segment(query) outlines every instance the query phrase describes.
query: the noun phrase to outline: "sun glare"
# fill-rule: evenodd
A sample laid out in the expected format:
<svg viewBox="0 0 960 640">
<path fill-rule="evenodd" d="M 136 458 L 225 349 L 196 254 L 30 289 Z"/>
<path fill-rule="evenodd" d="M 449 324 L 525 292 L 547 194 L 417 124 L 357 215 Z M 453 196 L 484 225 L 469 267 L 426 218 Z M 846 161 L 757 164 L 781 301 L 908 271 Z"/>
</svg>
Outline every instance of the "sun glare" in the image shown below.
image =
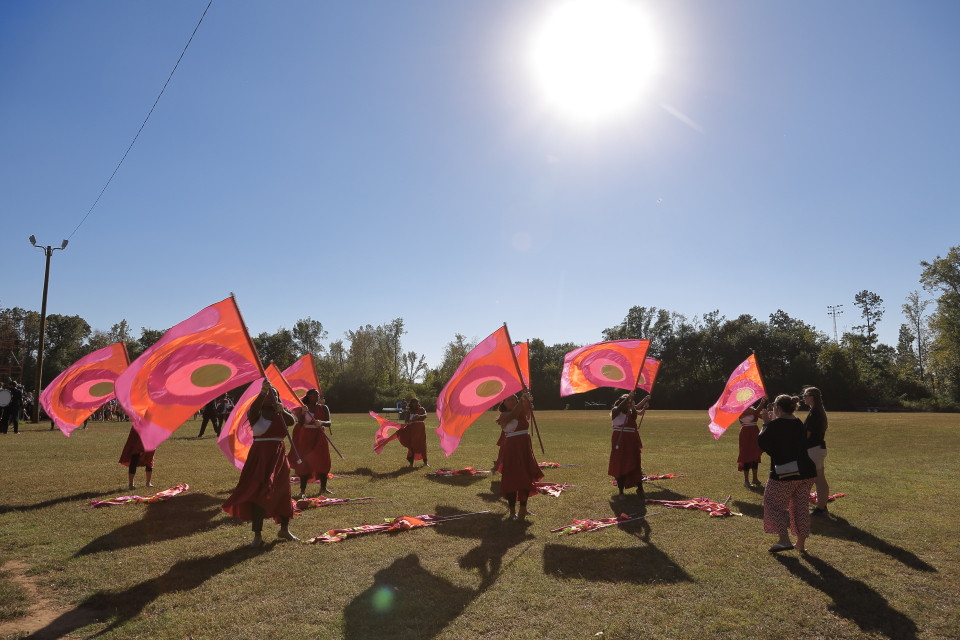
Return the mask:
<svg viewBox="0 0 960 640">
<path fill-rule="evenodd" d="M 550 105 L 572 118 L 594 121 L 624 112 L 638 101 L 655 66 L 655 50 L 644 16 L 636 5 L 626 0 L 572 0 L 562 4 L 550 15 L 534 38 L 531 58 L 534 75 Z"/>
</svg>

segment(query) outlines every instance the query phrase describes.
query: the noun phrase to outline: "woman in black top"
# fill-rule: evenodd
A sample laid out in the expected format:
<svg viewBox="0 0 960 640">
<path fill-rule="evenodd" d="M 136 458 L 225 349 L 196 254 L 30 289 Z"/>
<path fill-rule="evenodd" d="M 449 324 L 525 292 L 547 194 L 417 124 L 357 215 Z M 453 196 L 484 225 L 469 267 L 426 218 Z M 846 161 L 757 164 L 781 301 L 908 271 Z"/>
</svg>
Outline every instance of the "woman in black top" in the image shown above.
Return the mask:
<svg viewBox="0 0 960 640">
<path fill-rule="evenodd" d="M 817 494 L 817 507 L 812 511 L 812 515 L 824 515 L 828 512 L 827 507 L 829 488 L 824 473 L 824 462 L 827 452 L 825 441 L 825 434 L 828 424 L 820 390 L 815 387 L 808 387 L 803 392 L 803 401 L 811 409 L 804 423 L 807 438 L 808 454 L 815 464 L 817 471 L 815 482 Z"/>
<path fill-rule="evenodd" d="M 809 493 L 817 474 L 815 466 L 807 453 L 807 442 L 803 423 L 793 415 L 799 403 L 799 398 L 780 394 L 772 404 L 772 408 L 761 412 L 761 417 L 764 421 L 763 428 L 758 438 L 759 447 L 771 458 L 769 479 L 764 492 L 764 532 L 778 534 L 779 540 L 768 550 L 773 553 L 797 548 L 801 553 L 805 551 L 805 542 L 810 532 Z M 789 535 L 791 529 L 796 538 L 796 545 L 792 544 Z"/>
</svg>

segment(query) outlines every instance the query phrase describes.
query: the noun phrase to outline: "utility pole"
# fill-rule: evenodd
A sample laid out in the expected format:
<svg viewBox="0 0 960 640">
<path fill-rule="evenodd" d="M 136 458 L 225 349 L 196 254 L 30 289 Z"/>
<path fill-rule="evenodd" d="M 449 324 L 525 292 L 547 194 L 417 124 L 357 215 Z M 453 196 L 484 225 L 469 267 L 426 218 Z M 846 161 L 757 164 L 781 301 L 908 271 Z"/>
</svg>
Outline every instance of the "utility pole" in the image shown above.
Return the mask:
<svg viewBox="0 0 960 640">
<path fill-rule="evenodd" d="M 34 247 L 40 248 L 44 251 L 46 258 L 45 274 L 42 301 L 36 374 L 35 383 L 35 389 L 32 419 L 34 423 L 39 423 L 40 400 L 43 358 L 44 345 L 48 287 L 50 267 L 50 262 L 53 251 L 65 249 L 69 241 L 64 239 L 60 247 L 37 245 L 35 235 L 30 235 L 29 240 Z"/>
<path fill-rule="evenodd" d="M 841 307 L 844 305 L 841 304 L 837 305 L 827 305 L 828 315 L 832 316 L 833 320 L 833 326 L 834 330 L 835 342 L 839 343 L 837 332 L 836 316 L 843 314 Z"/>
</svg>

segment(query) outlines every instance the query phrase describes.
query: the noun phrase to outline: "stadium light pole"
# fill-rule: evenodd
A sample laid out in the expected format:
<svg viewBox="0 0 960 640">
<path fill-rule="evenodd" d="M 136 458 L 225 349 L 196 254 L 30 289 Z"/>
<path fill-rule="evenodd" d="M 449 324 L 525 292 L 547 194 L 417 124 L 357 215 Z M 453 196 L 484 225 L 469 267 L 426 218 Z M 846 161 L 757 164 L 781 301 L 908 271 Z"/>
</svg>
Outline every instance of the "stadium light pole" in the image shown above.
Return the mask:
<svg viewBox="0 0 960 640">
<path fill-rule="evenodd" d="M 31 235 L 28 239 L 33 246 L 41 249 L 45 252 L 46 260 L 39 335 L 34 401 L 31 417 L 34 423 L 39 423 L 40 399 L 45 332 L 46 314 L 50 263 L 53 251 L 65 249 L 69 241 L 64 239 L 60 247 L 45 246 L 37 244 L 35 236 Z"/>
<path fill-rule="evenodd" d="M 837 332 L 836 318 L 838 314 L 840 316 L 843 312 L 841 308 L 844 305 L 842 304 L 837 305 L 827 305 L 828 315 L 832 316 L 833 320 L 833 324 L 835 339 L 835 341 L 838 345 L 839 343 Z"/>
</svg>

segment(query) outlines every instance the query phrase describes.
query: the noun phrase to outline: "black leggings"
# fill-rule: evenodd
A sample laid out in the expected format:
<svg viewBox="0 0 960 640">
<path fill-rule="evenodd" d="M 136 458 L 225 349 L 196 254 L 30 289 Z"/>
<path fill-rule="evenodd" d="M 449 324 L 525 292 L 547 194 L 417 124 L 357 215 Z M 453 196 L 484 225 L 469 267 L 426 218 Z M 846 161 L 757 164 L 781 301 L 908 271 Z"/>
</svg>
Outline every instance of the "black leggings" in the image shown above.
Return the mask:
<svg viewBox="0 0 960 640">
<path fill-rule="evenodd" d="M 139 462 L 140 457 L 139 453 L 132 455 L 130 460 L 129 467 L 129 475 L 135 475 Z M 150 466 L 144 466 L 145 471 L 152 473 L 154 467 Z"/>
<path fill-rule="evenodd" d="M 251 508 L 252 530 L 255 534 L 261 534 L 263 527 L 263 522 L 266 514 L 264 509 L 259 504 L 253 504 Z M 286 517 L 281 517 L 281 527 L 286 527 L 290 519 Z"/>
</svg>

